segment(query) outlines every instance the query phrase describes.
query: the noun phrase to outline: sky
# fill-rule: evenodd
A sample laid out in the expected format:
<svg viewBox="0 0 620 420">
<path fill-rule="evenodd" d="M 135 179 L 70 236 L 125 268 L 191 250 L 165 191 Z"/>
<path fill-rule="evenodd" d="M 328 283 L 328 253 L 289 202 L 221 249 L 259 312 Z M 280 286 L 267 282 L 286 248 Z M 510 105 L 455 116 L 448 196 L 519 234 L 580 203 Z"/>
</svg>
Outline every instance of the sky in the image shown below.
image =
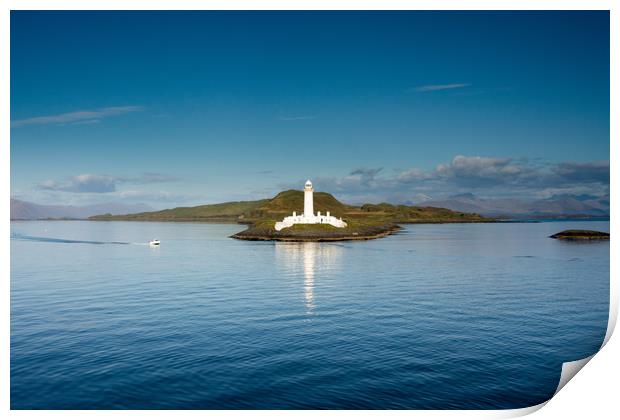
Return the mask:
<svg viewBox="0 0 620 420">
<path fill-rule="evenodd" d="M 497 12 L 121 12 L 11 11 L 11 196 L 43 204 L 145 203 L 154 208 L 265 198 L 287 188 L 301 189 L 306 178 L 314 180 L 315 190 L 330 192 L 350 204 L 385 201 L 415 203 L 470 192 L 483 197 L 546 198 L 559 195 L 608 196 L 610 129 L 609 88 L 609 15 L 607 11 Z"/>
</svg>

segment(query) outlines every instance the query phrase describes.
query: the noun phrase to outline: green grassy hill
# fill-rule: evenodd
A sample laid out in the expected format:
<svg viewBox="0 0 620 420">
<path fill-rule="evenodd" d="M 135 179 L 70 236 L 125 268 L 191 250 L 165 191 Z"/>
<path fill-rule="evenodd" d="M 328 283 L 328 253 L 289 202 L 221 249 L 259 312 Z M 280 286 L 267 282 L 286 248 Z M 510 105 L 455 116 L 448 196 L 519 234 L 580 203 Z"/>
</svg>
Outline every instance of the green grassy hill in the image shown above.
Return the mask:
<svg viewBox="0 0 620 420">
<path fill-rule="evenodd" d="M 126 220 L 149 221 L 192 221 L 215 222 L 234 222 L 254 224 L 280 220 L 295 211 L 299 214 L 303 212 L 304 192 L 296 190 L 288 190 L 280 193 L 271 199 L 251 201 L 232 202 L 192 207 L 181 207 L 159 211 L 122 215 L 100 215 L 91 217 L 90 220 Z M 392 205 L 387 203 L 375 204 L 365 204 L 361 206 L 352 206 L 341 203 L 332 194 L 321 192 L 314 192 L 314 209 L 324 214 L 327 210 L 334 216 L 358 223 L 439 223 L 462 222 L 483 222 L 492 220 L 473 213 L 464 213 L 442 208 L 399 205 Z"/>
<path fill-rule="evenodd" d="M 304 191 L 288 190 L 280 193 L 266 203 L 253 210 L 247 217 L 254 220 L 280 220 L 284 217 L 290 215 L 295 211 L 299 214 L 303 213 L 304 203 Z M 320 211 L 323 215 L 329 210 L 333 216 L 344 217 L 349 212 L 355 210 L 355 207 L 346 205 L 338 201 L 333 195 L 323 192 L 314 192 L 314 206 L 315 212 Z"/>
<path fill-rule="evenodd" d="M 249 214 L 259 207 L 266 204 L 269 200 L 264 198 L 264 200 L 233 202 L 224 203 L 191 207 L 180 207 L 158 211 L 121 215 L 112 215 L 108 214 L 93 216 L 88 219 L 92 220 L 114 220 L 163 221 L 233 221 L 242 220 L 245 214 Z"/>
</svg>

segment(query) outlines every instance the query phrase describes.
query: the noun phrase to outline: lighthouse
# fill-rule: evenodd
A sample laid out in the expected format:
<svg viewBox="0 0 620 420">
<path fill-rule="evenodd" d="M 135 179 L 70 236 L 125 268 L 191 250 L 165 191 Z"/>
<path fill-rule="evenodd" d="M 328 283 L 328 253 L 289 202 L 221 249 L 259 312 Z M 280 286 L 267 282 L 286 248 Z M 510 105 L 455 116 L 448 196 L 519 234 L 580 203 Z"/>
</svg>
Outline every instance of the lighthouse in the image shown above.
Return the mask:
<svg viewBox="0 0 620 420">
<path fill-rule="evenodd" d="M 295 212 L 290 216 L 285 217 L 282 221 L 275 223 L 274 227 L 276 231 L 291 227 L 296 224 L 327 224 L 339 228 L 343 228 L 347 226 L 347 223 L 342 220 L 342 218 L 337 218 L 331 215 L 330 211 L 326 211 L 326 214 L 322 215 L 320 211 L 315 215 L 314 213 L 313 192 L 313 186 L 311 181 L 308 179 L 304 185 L 304 207 L 303 214 L 299 215 Z"/>
<path fill-rule="evenodd" d="M 307 180 L 304 187 L 304 211 L 303 213 L 304 217 L 309 218 L 314 216 L 313 201 L 313 187 L 311 181 Z"/>
</svg>

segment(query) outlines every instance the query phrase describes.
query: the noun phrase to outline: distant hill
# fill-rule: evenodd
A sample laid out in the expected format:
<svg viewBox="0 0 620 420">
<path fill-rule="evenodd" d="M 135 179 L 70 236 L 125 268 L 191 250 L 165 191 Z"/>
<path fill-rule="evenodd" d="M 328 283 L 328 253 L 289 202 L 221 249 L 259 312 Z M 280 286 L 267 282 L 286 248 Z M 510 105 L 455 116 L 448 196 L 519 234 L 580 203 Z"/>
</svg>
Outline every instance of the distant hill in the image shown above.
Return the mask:
<svg viewBox="0 0 620 420">
<path fill-rule="evenodd" d="M 303 212 L 304 195 L 303 191 L 293 190 L 286 190 L 269 199 L 250 201 L 232 202 L 191 207 L 182 207 L 159 211 L 120 215 L 100 215 L 91 217 L 90 220 L 196 221 L 254 223 L 258 222 L 279 220 L 295 211 L 299 213 Z M 314 209 L 323 213 L 328 211 L 334 216 L 349 220 L 368 220 L 384 222 L 403 223 L 464 222 L 489 221 L 479 215 L 463 212 L 456 212 L 448 209 L 423 206 L 409 206 L 401 205 L 397 206 L 385 203 L 376 205 L 372 204 L 366 204 L 362 206 L 353 206 L 342 203 L 329 193 L 321 192 L 314 192 Z"/>
<path fill-rule="evenodd" d="M 270 200 L 258 200 L 252 201 L 229 202 L 217 204 L 203 205 L 191 207 L 180 207 L 158 211 L 142 212 L 130 214 L 118 215 L 102 214 L 90 217 L 91 220 L 132 220 L 179 221 L 236 221 L 239 219 L 243 220 L 248 215 L 252 214 L 255 210 L 268 202 Z"/>
<path fill-rule="evenodd" d="M 456 195 L 442 200 L 432 200 L 424 202 L 424 205 L 428 205 L 448 208 L 457 211 L 474 212 L 489 217 L 520 217 L 537 218 L 575 216 L 605 217 L 609 216 L 609 197 L 596 197 L 585 195 L 556 195 L 549 198 L 531 201 L 519 199 L 486 199 L 478 197 L 470 193 Z"/>
<path fill-rule="evenodd" d="M 10 205 L 11 220 L 30 220 L 53 219 L 86 219 L 91 216 L 104 213 L 117 214 L 122 214 L 150 210 L 149 206 L 142 204 L 135 204 L 131 205 L 119 203 L 108 203 L 84 206 L 43 205 L 11 198 Z"/>
</svg>

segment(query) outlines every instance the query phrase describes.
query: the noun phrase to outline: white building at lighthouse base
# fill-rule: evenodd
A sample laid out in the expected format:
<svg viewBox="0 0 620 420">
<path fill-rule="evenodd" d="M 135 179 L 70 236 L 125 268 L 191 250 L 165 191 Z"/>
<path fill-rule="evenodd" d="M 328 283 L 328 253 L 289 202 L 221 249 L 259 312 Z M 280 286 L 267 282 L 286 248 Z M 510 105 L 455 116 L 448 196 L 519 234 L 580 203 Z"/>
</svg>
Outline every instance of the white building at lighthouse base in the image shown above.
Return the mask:
<svg viewBox="0 0 620 420">
<path fill-rule="evenodd" d="M 339 228 L 343 228 L 347 226 L 347 223 L 338 218 L 331 216 L 329 211 L 324 216 L 319 212 L 315 215 L 307 216 L 304 214 L 298 215 L 294 211 L 292 216 L 287 216 L 280 222 L 275 223 L 275 230 L 278 231 L 292 226 L 296 224 L 328 224 Z"/>
<path fill-rule="evenodd" d="M 343 228 L 347 226 L 347 223 L 338 218 L 331 216 L 329 210 L 325 215 L 321 215 L 320 210 L 315 216 L 313 209 L 313 189 L 312 184 L 309 179 L 304 186 L 304 214 L 298 215 L 294 211 L 292 216 L 287 216 L 280 222 L 275 222 L 275 230 L 278 231 L 292 226 L 296 224 L 327 224 L 339 228 Z"/>
</svg>

